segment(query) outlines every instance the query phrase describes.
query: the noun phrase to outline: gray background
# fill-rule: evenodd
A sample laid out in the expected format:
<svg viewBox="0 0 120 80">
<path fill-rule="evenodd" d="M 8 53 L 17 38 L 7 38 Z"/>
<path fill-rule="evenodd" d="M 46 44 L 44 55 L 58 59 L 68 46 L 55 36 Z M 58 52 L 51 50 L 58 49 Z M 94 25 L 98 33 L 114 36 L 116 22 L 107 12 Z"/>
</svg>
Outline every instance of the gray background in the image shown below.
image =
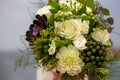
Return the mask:
<svg viewBox="0 0 120 80">
<path fill-rule="evenodd" d="M 24 69 L 19 69 L 16 71 L 15 72 L 13 71 L 14 67 L 14 64 L 15 60 L 22 54 L 17 50 L 20 49 L 24 49 L 24 45 L 22 43 L 20 39 L 20 35 L 24 35 L 29 26 L 32 21 L 29 13 L 36 13 L 36 12 L 39 8 L 29 2 L 33 1 L 31 2 L 36 2 L 39 0 L 0 0 L 0 80 L 35 80 L 36 78 L 36 70 L 33 65 L 30 66 L 23 70 Z M 103 6 L 108 8 L 111 12 L 111 16 L 114 17 L 115 22 L 113 26 L 115 27 L 112 34 L 111 33 L 111 38 L 114 44 L 113 47 L 119 48 L 120 46 L 120 21 L 119 23 L 120 19 L 120 0 L 98 0 Z M 114 73 L 117 77 L 116 79 L 114 78 L 115 79 L 110 78 L 110 80 L 118 80 L 120 79 L 120 74 L 116 73 Z M 115 64 L 114 67 L 117 70 L 115 71 L 119 70 L 120 64 Z M 119 68 L 116 68 L 117 66 Z"/>
</svg>

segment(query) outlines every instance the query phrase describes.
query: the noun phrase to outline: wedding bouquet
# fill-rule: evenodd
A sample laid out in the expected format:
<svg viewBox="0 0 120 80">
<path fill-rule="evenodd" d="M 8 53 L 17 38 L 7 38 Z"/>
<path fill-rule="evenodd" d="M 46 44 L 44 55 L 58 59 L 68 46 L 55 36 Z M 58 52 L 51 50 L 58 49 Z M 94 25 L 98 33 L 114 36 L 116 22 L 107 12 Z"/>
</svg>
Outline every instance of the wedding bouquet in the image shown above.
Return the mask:
<svg viewBox="0 0 120 80">
<path fill-rule="evenodd" d="M 59 77 L 60 74 L 60 79 L 63 80 L 77 80 L 77 78 L 80 80 L 107 80 L 108 78 L 109 71 L 108 70 L 109 65 L 113 58 L 110 48 L 112 45 L 112 43 L 110 39 L 110 31 L 111 33 L 113 28 L 112 26 L 113 22 L 114 22 L 112 17 L 109 17 L 105 19 L 104 16 L 109 16 L 110 14 L 109 10 L 100 5 L 98 2 L 94 2 L 94 0 L 61 0 L 57 1 L 53 0 L 49 0 L 47 6 L 45 6 L 39 10 L 38 11 L 33 22 L 30 26 L 29 30 L 26 33 L 26 39 L 29 43 L 29 47 L 31 48 L 32 52 L 35 56 L 35 58 L 37 65 L 41 67 L 42 66 L 45 70 L 52 71 L 54 68 Z"/>
</svg>

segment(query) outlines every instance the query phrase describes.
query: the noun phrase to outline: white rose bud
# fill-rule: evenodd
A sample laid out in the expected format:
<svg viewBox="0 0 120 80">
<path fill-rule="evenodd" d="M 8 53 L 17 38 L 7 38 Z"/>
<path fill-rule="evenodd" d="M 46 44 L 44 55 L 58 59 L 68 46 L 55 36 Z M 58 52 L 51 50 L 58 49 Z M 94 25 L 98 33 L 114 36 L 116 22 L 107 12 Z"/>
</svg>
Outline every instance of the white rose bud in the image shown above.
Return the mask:
<svg viewBox="0 0 120 80">
<path fill-rule="evenodd" d="M 92 13 L 92 9 L 91 8 L 86 6 L 86 13 L 88 14 Z"/>
<path fill-rule="evenodd" d="M 44 6 L 44 7 L 38 10 L 37 13 L 37 14 L 41 15 L 45 14 L 49 20 L 51 14 L 50 9 L 52 9 L 52 7 L 50 6 Z"/>
<path fill-rule="evenodd" d="M 98 28 L 95 29 L 95 30 L 91 35 L 93 39 L 102 43 L 103 44 L 107 44 L 107 43 L 109 40 L 110 39 L 108 31 L 105 29 L 106 30 L 102 30 Z"/>
<path fill-rule="evenodd" d="M 54 39 L 51 43 L 49 50 L 48 48 L 49 55 L 54 55 L 54 54 L 56 50 L 55 42 Z"/>
</svg>

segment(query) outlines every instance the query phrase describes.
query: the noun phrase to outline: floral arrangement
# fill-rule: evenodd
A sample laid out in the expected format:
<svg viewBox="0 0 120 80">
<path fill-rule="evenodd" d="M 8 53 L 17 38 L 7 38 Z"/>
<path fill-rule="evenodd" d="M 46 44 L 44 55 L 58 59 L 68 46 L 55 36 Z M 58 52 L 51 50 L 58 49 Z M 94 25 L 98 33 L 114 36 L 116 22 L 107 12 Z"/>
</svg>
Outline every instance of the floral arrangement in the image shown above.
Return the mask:
<svg viewBox="0 0 120 80">
<path fill-rule="evenodd" d="M 110 14 L 109 10 L 100 5 L 98 2 L 94 2 L 94 0 L 61 0 L 57 1 L 53 0 L 49 0 L 47 6 L 45 6 L 39 10 L 38 11 L 33 22 L 30 26 L 29 30 L 26 33 L 26 40 L 29 42 L 29 46 L 35 56 L 35 59 L 38 66 L 43 66 L 46 70 L 51 71 L 55 69 L 57 74 L 61 76 L 61 80 L 77 80 L 76 77 L 80 80 L 86 80 L 85 77 L 88 80 L 107 80 L 108 78 L 109 71 L 108 70 L 109 65 L 108 64 L 112 61 L 113 57 L 110 48 L 112 45 L 112 43 L 110 39 L 110 32 L 111 34 L 113 28 L 112 26 L 113 22 L 114 22 L 112 17 L 107 17 L 109 18 L 105 19 L 104 16 L 109 16 Z"/>
</svg>

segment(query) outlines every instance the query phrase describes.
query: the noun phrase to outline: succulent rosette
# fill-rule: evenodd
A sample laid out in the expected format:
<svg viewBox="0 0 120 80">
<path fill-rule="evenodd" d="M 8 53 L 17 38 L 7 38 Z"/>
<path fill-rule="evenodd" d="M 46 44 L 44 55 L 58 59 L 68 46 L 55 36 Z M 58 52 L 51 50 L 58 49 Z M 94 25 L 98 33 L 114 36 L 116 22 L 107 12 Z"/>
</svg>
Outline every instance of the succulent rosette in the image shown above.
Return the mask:
<svg viewBox="0 0 120 80">
<path fill-rule="evenodd" d="M 78 76 L 82 79 L 79 80 L 84 80 L 85 76 L 89 77 L 86 79 L 91 80 L 107 80 L 109 72 L 107 68 L 109 63 L 112 56 L 109 56 L 110 46 L 111 48 L 112 44 L 110 40 L 110 33 L 112 30 L 113 19 L 111 17 L 106 19 L 103 17 L 110 15 L 109 10 L 101 6 L 100 6 L 98 2 L 94 2 L 94 0 L 58 0 L 60 1 L 49 0 L 47 6 L 45 6 L 39 10 L 38 11 L 36 15 L 36 18 L 31 25 L 29 29 L 26 33 L 26 39 L 29 43 L 33 53 L 35 55 L 35 59 L 38 65 L 42 65 L 45 69 L 49 70 L 56 69 L 56 72 L 61 75 L 61 80 L 72 80 L 74 76 Z"/>
</svg>

